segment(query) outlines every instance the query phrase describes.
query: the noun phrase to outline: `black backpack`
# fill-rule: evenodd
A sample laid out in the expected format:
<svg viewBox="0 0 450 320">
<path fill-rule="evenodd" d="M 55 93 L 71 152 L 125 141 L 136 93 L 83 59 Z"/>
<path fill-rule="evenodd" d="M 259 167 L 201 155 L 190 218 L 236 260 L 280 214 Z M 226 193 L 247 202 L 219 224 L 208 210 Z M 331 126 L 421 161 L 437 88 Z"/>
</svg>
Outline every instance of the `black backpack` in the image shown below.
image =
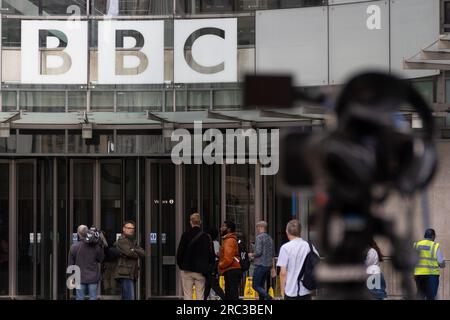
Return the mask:
<svg viewBox="0 0 450 320">
<path fill-rule="evenodd" d="M 248 254 L 248 253 L 242 240 L 238 240 L 239 256 L 239 260 L 242 273 L 243 272 L 248 271 L 250 267 L 250 260 Z"/>
<path fill-rule="evenodd" d="M 320 258 L 314 251 L 311 243 L 309 242 L 310 251 L 307 255 L 305 259 L 297 280 L 298 288 L 298 296 L 300 289 L 300 281 L 307 290 L 313 290 L 317 289 L 317 284 L 314 272 L 315 267 L 319 264 Z"/>
</svg>

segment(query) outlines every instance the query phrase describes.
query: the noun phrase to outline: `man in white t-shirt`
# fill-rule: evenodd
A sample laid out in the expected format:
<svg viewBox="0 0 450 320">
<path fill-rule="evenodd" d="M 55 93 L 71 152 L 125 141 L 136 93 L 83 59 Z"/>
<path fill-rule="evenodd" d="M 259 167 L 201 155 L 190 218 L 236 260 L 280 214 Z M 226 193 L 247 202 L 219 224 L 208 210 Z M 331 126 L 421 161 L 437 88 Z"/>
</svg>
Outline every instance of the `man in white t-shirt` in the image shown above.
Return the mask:
<svg viewBox="0 0 450 320">
<path fill-rule="evenodd" d="M 297 220 L 292 220 L 287 223 L 286 232 L 289 242 L 285 244 L 281 247 L 277 263 L 277 267 L 281 267 L 280 274 L 280 278 L 281 294 L 285 300 L 310 300 L 312 292 L 304 287 L 300 281 L 300 288 L 298 288 L 297 280 L 306 257 L 310 251 L 309 244 L 300 237 L 301 233 L 301 223 Z M 314 250 L 318 256 L 317 250 L 313 247 Z"/>
</svg>

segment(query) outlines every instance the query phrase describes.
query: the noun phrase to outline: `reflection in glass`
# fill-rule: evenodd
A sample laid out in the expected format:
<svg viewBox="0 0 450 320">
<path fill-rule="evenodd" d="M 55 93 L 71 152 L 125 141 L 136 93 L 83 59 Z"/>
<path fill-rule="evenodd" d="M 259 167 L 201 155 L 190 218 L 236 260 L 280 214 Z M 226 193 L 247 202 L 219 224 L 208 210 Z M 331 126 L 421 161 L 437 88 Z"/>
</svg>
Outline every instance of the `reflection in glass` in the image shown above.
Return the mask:
<svg viewBox="0 0 450 320">
<path fill-rule="evenodd" d="M 20 295 L 32 295 L 34 286 L 33 262 L 35 255 L 37 237 L 34 233 L 33 225 L 35 214 L 35 209 L 33 203 L 33 187 L 35 182 L 34 175 L 34 167 L 33 163 L 17 163 L 17 170 L 17 243 L 17 293 Z"/>
<path fill-rule="evenodd" d="M 86 0 L 2 0 L 2 7 L 8 9 L 8 14 L 15 15 L 25 15 L 29 16 L 50 15 L 86 15 Z"/>
<path fill-rule="evenodd" d="M 19 99 L 19 109 L 34 112 L 65 112 L 65 91 L 21 91 Z"/>
<path fill-rule="evenodd" d="M 95 0 L 94 15 L 108 15 L 112 16 L 121 15 L 128 15 L 132 16 L 141 15 L 167 15 L 172 14 L 173 9 L 173 1 L 163 0 Z"/>
<path fill-rule="evenodd" d="M 16 132 L 15 130 L 11 130 L 10 133 L 10 137 L 6 138 L 0 138 L 0 153 L 14 153 L 16 149 Z"/>
<path fill-rule="evenodd" d="M 66 270 L 68 254 L 68 250 L 71 244 L 72 236 L 72 228 L 68 228 L 69 224 L 69 218 L 67 210 L 68 179 L 67 172 L 68 160 L 64 159 L 57 159 L 57 202 L 58 240 L 59 244 L 57 249 L 58 261 L 58 279 L 64 279 L 67 277 Z M 65 281 L 58 281 L 58 299 L 66 299 L 67 288 Z"/>
<path fill-rule="evenodd" d="M 211 101 L 210 96 L 211 91 L 188 91 L 189 96 L 188 105 L 188 111 L 202 110 L 209 109 Z"/>
<path fill-rule="evenodd" d="M 255 207 L 255 169 L 254 165 L 226 165 L 226 218 L 235 222 L 238 236 L 242 238 L 247 246 L 249 246 L 250 242 L 254 242 L 255 226 L 254 227 Z"/>
<path fill-rule="evenodd" d="M 93 195 L 94 175 L 93 171 L 94 169 L 93 162 L 87 161 L 83 161 L 73 160 L 73 220 L 72 233 L 76 232 L 76 228 L 81 224 L 89 226 L 93 225 Z"/>
<path fill-rule="evenodd" d="M 162 91 L 156 92 L 141 92 L 127 91 L 117 92 L 117 111 L 140 112 L 148 110 L 151 111 L 162 111 Z"/>
<path fill-rule="evenodd" d="M 92 139 L 83 139 L 80 130 L 69 130 L 68 141 L 68 153 L 96 153 L 107 154 L 110 149 L 113 138 L 113 132 L 105 130 L 93 130 L 93 134 Z"/>
<path fill-rule="evenodd" d="M 176 286 L 175 275 L 176 268 L 175 259 L 175 252 L 176 248 L 175 237 L 175 174 L 174 165 L 168 163 L 164 164 L 151 164 L 150 180 L 151 221 L 151 232 L 157 234 L 156 243 L 152 242 L 151 247 L 151 275 L 152 287 L 151 289 L 152 295 L 158 295 L 171 296 L 175 295 Z"/>
<path fill-rule="evenodd" d="M 122 169 L 121 160 L 114 160 L 112 161 L 105 161 L 100 164 L 101 172 L 101 229 L 105 232 L 108 243 L 112 245 L 115 242 L 117 233 L 121 233 L 122 221 L 122 205 L 121 201 L 122 185 Z M 108 262 L 105 266 L 107 271 L 104 277 L 103 286 L 103 294 L 110 295 L 119 294 L 119 289 L 112 277 L 113 271 L 113 265 Z"/>
<path fill-rule="evenodd" d="M 225 110 L 240 109 L 242 105 L 241 96 L 241 91 L 237 90 L 216 90 L 218 91 L 214 91 L 214 109 L 221 109 Z"/>
<path fill-rule="evenodd" d="M 8 295 L 9 275 L 9 167 L 8 163 L 0 163 L 0 296 L 4 295 Z"/>
<path fill-rule="evenodd" d="M 65 141 L 65 134 L 63 130 L 42 131 L 42 130 L 37 131 L 31 130 L 20 130 L 18 137 L 17 150 L 18 153 L 64 153 Z"/>
</svg>

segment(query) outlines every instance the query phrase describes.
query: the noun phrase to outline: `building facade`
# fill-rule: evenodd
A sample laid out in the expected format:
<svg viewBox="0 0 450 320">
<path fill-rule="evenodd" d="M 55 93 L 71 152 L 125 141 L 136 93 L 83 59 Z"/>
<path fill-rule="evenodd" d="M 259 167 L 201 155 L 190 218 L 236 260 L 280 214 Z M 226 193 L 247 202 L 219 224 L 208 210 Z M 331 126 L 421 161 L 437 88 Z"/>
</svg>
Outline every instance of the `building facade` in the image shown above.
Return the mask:
<svg viewBox="0 0 450 320">
<path fill-rule="evenodd" d="M 137 294 L 140 299 L 180 297 L 179 275 L 175 260 L 176 247 L 183 231 L 188 227 L 189 213 L 200 212 L 205 227 L 219 227 L 224 219 L 233 219 L 249 248 L 254 240 L 256 222 L 265 218 L 278 249 L 285 240 L 284 228 L 288 219 L 299 218 L 305 226 L 305 236 L 315 237 L 313 230 L 308 230 L 308 216 L 313 210 L 309 197 L 299 191 L 291 194 L 279 193 L 278 175 L 260 175 L 261 164 L 173 164 L 170 156 L 174 143 L 169 137 L 177 127 L 193 131 L 195 121 L 202 121 L 203 129 L 245 129 L 266 130 L 290 128 L 307 131 L 324 128 L 324 115 L 301 104 L 291 110 L 274 110 L 266 113 L 243 109 L 241 83 L 247 73 L 280 71 L 294 73 L 296 84 L 311 92 L 323 90 L 334 94 L 351 74 L 367 67 L 399 72 L 422 92 L 429 102 L 441 106 L 447 102 L 445 93 L 450 87 L 444 71 L 411 69 L 403 62 L 434 41 L 447 29 L 447 2 L 407 0 L 374 1 L 330 0 L 151 1 L 147 0 L 1 0 L 0 181 L 0 298 L 68 299 L 72 295 L 66 288 L 67 253 L 79 224 L 96 225 L 106 232 L 109 242 L 115 241 L 124 220 L 131 219 L 137 222 L 137 238 L 148 254 L 142 265 Z M 100 293 L 106 297 L 117 297 L 117 288 L 104 281 Z"/>
</svg>

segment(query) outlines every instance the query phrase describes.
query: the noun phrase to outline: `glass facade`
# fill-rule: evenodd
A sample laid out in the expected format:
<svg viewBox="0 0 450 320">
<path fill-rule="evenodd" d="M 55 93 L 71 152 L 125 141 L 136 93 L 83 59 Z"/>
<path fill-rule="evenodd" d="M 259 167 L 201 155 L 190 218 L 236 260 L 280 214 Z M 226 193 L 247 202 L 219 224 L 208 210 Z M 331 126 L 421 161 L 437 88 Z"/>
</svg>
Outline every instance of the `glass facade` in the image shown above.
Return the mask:
<svg viewBox="0 0 450 320">
<path fill-rule="evenodd" d="M 209 109 L 233 110 L 242 107 L 239 83 L 244 73 L 255 69 L 255 10 L 325 5 L 328 1 L 318 0 L 274 1 L 236 1 L 194 1 L 106 0 L 76 1 L 67 0 L 61 1 L 23 0 L 17 1 L 3 0 L 2 37 L 2 104 L 0 111 L 22 110 L 32 112 L 58 112 L 86 110 L 95 111 L 123 111 L 136 112 L 148 110 L 153 111 L 183 111 Z M 84 85 L 19 85 L 20 73 L 21 23 L 24 17 L 33 17 L 37 20 L 53 15 L 59 21 L 79 19 L 88 22 L 89 36 L 88 35 L 89 48 L 88 63 L 90 72 Z M 164 62 L 165 68 L 164 85 L 99 85 L 97 72 L 98 64 L 98 23 L 103 20 L 117 18 L 127 21 L 162 19 L 164 23 L 165 34 L 164 39 Z M 199 14 L 202 18 L 211 16 L 212 18 L 238 16 L 238 69 L 239 79 L 237 83 L 193 84 L 173 84 L 173 60 L 174 23 L 177 19 L 196 18 Z"/>
<path fill-rule="evenodd" d="M 74 297 L 65 285 L 68 250 L 76 238 L 76 227 L 81 224 L 98 226 L 105 231 L 109 244 L 114 243 L 125 219 L 136 220 L 138 241 L 146 249 L 147 257 L 142 262 L 137 294 L 139 299 L 180 296 L 179 273 L 175 263 L 176 249 L 181 234 L 189 227 L 188 218 L 194 211 L 201 214 L 204 228 L 219 227 L 225 218 L 236 222 L 238 235 L 250 249 L 255 240 L 255 223 L 261 219 L 268 221 L 270 234 L 275 240 L 276 250 L 287 241 L 284 229 L 290 219 L 299 218 L 305 229 L 304 237 L 314 237 L 314 230 L 308 230 L 308 218 L 313 209 L 308 198 L 298 193 L 279 195 L 277 177 L 260 177 L 258 164 L 174 165 L 169 160 L 170 144 L 164 129 L 155 129 L 148 123 L 135 127 L 109 119 L 109 113 L 120 114 L 139 113 L 144 120 L 150 120 L 150 113 L 198 111 L 212 110 L 216 112 L 242 110 L 242 96 L 241 83 L 245 74 L 256 70 L 255 33 L 256 10 L 278 9 L 328 5 L 328 0 L 80 0 L 1 0 L 1 86 L 0 113 L 10 112 L 9 117 L 20 111 L 24 114 L 52 113 L 48 117 L 76 112 L 80 115 L 75 122 L 59 127 L 36 128 L 38 122 L 11 128 L 9 136 L 0 137 L 0 296 L 23 296 L 47 299 L 65 299 Z M 84 84 L 21 84 L 22 22 L 28 20 L 57 21 L 88 21 L 87 51 L 87 76 Z M 105 21 L 163 21 L 164 35 L 164 78 L 161 84 L 99 84 L 99 24 Z M 233 18 L 237 18 L 237 80 L 233 82 L 199 83 L 175 83 L 175 25 L 177 20 L 203 18 Z M 429 102 L 435 102 L 437 85 L 434 77 L 412 81 Z M 100 293 L 107 297 L 120 293 L 111 275 L 113 264 L 106 264 Z M 81 123 L 90 117 L 82 112 L 102 114 L 96 119 L 103 120 L 103 127 L 92 130 L 92 139 L 84 139 Z M 188 41 L 184 51 L 194 51 L 194 45 Z M 123 39 L 116 43 L 122 50 L 125 45 Z M 318 87 L 307 87 L 308 92 L 316 92 Z M 224 114 L 223 118 L 231 121 L 232 116 Z M 159 121 L 165 125 L 171 124 L 170 120 Z M 40 35 L 41 48 L 46 40 Z M 183 118 L 178 126 L 187 126 Z M 241 121 L 232 125 L 242 126 Z"/>
</svg>

